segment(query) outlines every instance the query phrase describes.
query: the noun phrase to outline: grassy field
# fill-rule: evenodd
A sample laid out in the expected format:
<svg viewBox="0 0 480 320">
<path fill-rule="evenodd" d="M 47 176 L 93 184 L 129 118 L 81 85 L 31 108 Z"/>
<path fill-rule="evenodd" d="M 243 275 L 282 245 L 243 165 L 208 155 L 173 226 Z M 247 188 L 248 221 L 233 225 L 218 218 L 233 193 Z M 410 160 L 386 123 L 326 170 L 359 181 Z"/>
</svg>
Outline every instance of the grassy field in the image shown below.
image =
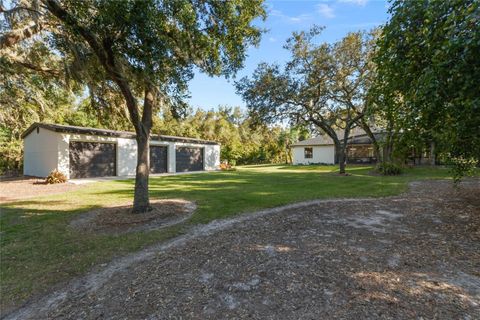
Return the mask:
<svg viewBox="0 0 480 320">
<path fill-rule="evenodd" d="M 140 249 L 153 243 L 179 235 L 190 225 L 209 221 L 259 209 L 312 199 L 347 197 L 379 197 L 397 194 L 406 190 L 408 182 L 413 180 L 447 178 L 449 173 L 446 169 L 419 168 L 409 169 L 405 174 L 395 177 L 384 177 L 370 174 L 371 167 L 351 167 L 348 171 L 352 176 L 340 176 L 336 174 L 337 168 L 332 166 L 301 166 L 261 165 L 241 167 L 236 171 L 157 177 L 150 179 L 150 198 L 181 198 L 197 202 L 198 209 L 187 224 L 159 231 L 141 232 L 115 236 L 111 235 L 94 235 L 76 232 L 66 227 L 75 215 L 92 209 L 124 202 L 133 198 L 133 180 L 100 182 L 70 193 L 30 199 L 4 205 L 1 209 L 1 307 L 12 307 L 20 304 L 33 294 L 41 293 L 51 286 L 83 273 L 96 264 L 108 261 L 117 256 Z"/>
</svg>

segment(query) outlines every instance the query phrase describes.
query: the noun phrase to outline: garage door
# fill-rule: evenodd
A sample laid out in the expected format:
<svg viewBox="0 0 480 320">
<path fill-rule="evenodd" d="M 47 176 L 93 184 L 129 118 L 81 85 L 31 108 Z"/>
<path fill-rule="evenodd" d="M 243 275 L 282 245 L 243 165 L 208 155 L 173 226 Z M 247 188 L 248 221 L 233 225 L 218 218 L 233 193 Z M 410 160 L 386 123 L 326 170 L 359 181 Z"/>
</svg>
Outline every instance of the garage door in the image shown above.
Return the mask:
<svg viewBox="0 0 480 320">
<path fill-rule="evenodd" d="M 193 147 L 178 147 L 176 150 L 176 172 L 200 171 L 204 170 L 203 148 Z"/>
<path fill-rule="evenodd" d="M 73 141 L 69 143 L 70 173 L 70 178 L 84 178 L 91 177 L 116 176 L 116 144 L 111 143 L 79 142 Z"/>
<path fill-rule="evenodd" d="M 167 156 L 168 152 L 166 146 L 150 146 L 150 172 L 153 173 L 165 173 L 168 171 L 167 168 L 168 159 Z"/>
</svg>

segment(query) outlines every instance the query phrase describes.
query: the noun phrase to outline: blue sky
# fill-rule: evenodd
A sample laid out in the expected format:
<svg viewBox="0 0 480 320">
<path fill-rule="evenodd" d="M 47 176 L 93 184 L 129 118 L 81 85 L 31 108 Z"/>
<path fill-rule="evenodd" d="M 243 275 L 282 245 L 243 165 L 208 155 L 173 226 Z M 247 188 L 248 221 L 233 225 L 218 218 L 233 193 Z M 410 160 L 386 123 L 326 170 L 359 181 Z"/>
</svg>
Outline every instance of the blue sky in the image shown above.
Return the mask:
<svg viewBox="0 0 480 320">
<path fill-rule="evenodd" d="M 340 39 L 350 31 L 367 30 L 386 22 L 387 18 L 388 2 L 380 0 L 346 0 L 288 1 L 272 0 L 266 2 L 268 14 L 266 21 L 255 23 L 260 27 L 268 30 L 263 36 L 259 47 L 249 49 L 247 58 L 245 62 L 245 68 L 238 73 L 236 78 L 239 79 L 244 76 L 249 76 L 260 62 L 277 62 L 281 64 L 289 58 L 289 52 L 282 48 L 285 41 L 293 31 L 307 30 L 311 25 L 315 24 L 326 27 L 320 36 L 318 40 L 322 42 L 334 42 Z M 199 107 L 205 109 L 216 109 L 219 105 L 238 106 L 244 106 L 242 99 L 235 92 L 233 80 L 228 81 L 224 78 L 211 78 L 201 73 L 197 73 L 189 86 L 191 94 L 190 104 L 195 108 Z"/>
</svg>

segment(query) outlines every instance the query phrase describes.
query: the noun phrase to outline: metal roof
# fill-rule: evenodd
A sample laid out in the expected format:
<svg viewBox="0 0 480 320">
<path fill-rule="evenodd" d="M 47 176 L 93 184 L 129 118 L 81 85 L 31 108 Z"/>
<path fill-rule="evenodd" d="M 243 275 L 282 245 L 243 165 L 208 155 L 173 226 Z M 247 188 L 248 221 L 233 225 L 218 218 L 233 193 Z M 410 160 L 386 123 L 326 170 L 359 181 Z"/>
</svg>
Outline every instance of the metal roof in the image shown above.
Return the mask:
<svg viewBox="0 0 480 320">
<path fill-rule="evenodd" d="M 311 146 L 330 145 L 334 144 L 333 140 L 327 135 L 318 136 L 313 138 L 308 139 L 292 144 L 292 147 L 299 146 Z M 372 144 L 371 138 L 367 134 L 363 133 L 361 134 L 353 135 L 348 138 L 348 144 L 355 144 L 359 145 L 364 144 Z M 381 132 L 375 132 L 374 135 L 376 137 L 377 141 L 381 141 L 385 134 Z M 343 142 L 343 139 L 339 140 Z"/>
<path fill-rule="evenodd" d="M 292 146 L 306 146 L 325 145 L 333 145 L 333 140 L 329 137 L 325 135 L 323 136 L 319 136 L 301 141 L 292 144 Z"/>
<path fill-rule="evenodd" d="M 22 134 L 22 138 L 24 138 L 37 128 L 43 128 L 52 131 L 57 132 L 92 135 L 103 136 L 108 136 L 124 138 L 129 138 L 133 139 L 137 136 L 134 132 L 103 129 L 84 127 L 65 125 L 43 123 L 35 122 Z M 212 141 L 193 138 L 172 136 L 162 135 L 155 135 L 151 134 L 151 140 L 160 141 L 182 142 L 187 143 L 194 143 L 203 144 L 218 145 L 219 143 Z"/>
</svg>

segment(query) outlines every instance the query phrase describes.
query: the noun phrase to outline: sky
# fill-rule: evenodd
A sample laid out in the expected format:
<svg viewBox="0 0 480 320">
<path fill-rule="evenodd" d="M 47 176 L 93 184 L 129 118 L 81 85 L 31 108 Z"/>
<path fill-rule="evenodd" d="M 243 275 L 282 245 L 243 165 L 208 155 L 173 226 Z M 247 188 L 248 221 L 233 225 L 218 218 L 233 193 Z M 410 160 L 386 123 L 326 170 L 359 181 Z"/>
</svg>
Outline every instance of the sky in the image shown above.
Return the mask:
<svg viewBox="0 0 480 320">
<path fill-rule="evenodd" d="M 266 0 L 267 17 L 265 21 L 256 20 L 255 25 L 268 30 L 263 35 L 260 45 L 249 49 L 244 68 L 237 73 L 236 79 L 251 75 L 259 63 L 265 62 L 282 64 L 289 59 L 289 52 L 282 48 L 287 38 L 295 31 L 307 30 L 314 24 L 326 27 L 318 38 L 318 41 L 331 43 L 339 40 L 349 32 L 361 30 L 369 30 L 386 22 L 388 17 L 388 2 L 381 0 L 313 0 L 308 1 L 296 0 Z M 191 97 L 189 101 L 191 106 L 208 110 L 215 109 L 219 106 L 246 106 L 240 96 L 235 93 L 234 80 L 227 80 L 221 77 L 212 78 L 198 72 L 189 85 Z"/>
</svg>

